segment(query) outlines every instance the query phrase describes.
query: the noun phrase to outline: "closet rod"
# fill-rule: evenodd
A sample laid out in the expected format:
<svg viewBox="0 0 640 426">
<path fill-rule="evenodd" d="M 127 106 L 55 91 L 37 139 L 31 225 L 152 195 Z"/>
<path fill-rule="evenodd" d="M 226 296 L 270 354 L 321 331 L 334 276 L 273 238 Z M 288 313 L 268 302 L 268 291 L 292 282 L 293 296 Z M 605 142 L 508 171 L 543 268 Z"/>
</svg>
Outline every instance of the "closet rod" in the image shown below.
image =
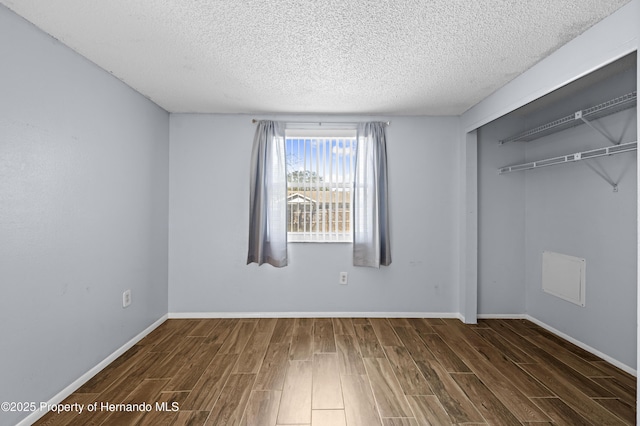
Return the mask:
<svg viewBox="0 0 640 426">
<path fill-rule="evenodd" d="M 503 174 L 512 172 L 528 170 L 559 164 L 562 164 L 595 158 L 603 156 L 607 156 L 637 150 L 637 141 L 632 141 L 634 142 L 623 143 L 613 146 L 605 147 L 552 158 L 504 167 L 498 169 L 499 174 Z"/>
</svg>

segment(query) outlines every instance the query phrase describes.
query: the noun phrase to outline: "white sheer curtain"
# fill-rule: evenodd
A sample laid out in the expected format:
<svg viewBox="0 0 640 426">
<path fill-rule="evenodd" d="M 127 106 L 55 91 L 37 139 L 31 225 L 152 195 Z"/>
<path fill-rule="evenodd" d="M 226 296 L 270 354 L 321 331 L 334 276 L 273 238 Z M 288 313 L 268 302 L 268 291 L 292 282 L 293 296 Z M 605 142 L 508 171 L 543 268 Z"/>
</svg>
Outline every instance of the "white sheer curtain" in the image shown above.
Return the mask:
<svg viewBox="0 0 640 426">
<path fill-rule="evenodd" d="M 257 125 L 253 146 L 251 163 L 249 245 L 248 251 L 247 264 L 254 263 L 262 264 L 268 263 L 276 267 L 284 267 L 288 264 L 287 251 L 287 222 L 286 218 L 287 196 L 286 167 L 284 128 L 282 123 L 271 121 L 260 121 Z"/>
<path fill-rule="evenodd" d="M 391 254 L 390 250 L 387 189 L 387 162 L 385 128 L 385 123 L 377 122 L 359 123 L 356 150 L 353 208 L 353 265 L 358 266 L 377 267 L 391 264 Z"/>
</svg>

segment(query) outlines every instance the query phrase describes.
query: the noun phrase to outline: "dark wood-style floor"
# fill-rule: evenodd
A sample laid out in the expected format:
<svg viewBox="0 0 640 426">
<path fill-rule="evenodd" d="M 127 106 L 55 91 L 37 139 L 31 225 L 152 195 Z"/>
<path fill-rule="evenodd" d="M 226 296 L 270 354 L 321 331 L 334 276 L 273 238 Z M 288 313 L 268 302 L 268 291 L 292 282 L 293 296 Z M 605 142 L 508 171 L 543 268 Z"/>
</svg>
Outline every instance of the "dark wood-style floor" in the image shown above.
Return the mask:
<svg viewBox="0 0 640 426">
<path fill-rule="evenodd" d="M 299 318 L 295 319 L 236 319 L 168 320 L 70 396 L 64 403 L 108 403 L 153 404 L 150 411 L 123 412 L 97 408 L 96 412 L 46 414 L 36 425 L 252 425 L 375 426 L 474 424 L 527 425 L 557 424 L 574 425 L 614 425 L 635 423 L 636 378 L 526 320 L 483 320 L 472 327 L 454 319 Z M 156 410 L 155 402 L 167 402 L 163 407 L 178 411 Z"/>
</svg>

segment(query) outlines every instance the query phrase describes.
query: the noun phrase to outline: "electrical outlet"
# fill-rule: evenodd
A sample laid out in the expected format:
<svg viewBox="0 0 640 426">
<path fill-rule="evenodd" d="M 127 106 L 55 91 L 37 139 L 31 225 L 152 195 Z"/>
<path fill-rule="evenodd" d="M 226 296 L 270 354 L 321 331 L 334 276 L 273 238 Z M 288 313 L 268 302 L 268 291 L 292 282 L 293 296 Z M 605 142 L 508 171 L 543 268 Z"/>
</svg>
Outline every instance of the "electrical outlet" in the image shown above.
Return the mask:
<svg viewBox="0 0 640 426">
<path fill-rule="evenodd" d="M 348 283 L 348 273 L 346 272 L 340 272 L 339 279 L 339 284 L 343 285 L 347 285 Z"/>
<path fill-rule="evenodd" d="M 122 304 L 123 308 L 124 308 L 128 307 L 131 303 L 131 289 L 124 291 L 122 297 Z"/>
</svg>

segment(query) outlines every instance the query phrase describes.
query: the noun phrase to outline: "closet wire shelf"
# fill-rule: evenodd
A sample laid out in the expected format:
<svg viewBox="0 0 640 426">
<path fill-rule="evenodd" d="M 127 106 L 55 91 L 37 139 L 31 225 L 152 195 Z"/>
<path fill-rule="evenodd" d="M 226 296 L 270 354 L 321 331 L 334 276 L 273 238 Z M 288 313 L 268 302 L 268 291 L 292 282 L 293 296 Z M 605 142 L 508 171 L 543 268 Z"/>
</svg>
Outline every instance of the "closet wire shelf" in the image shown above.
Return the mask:
<svg viewBox="0 0 640 426">
<path fill-rule="evenodd" d="M 634 91 L 600 104 L 548 123 L 529 130 L 512 137 L 499 141 L 500 145 L 511 142 L 526 142 L 585 123 L 595 130 L 601 131 L 592 126 L 590 121 L 610 115 L 636 106 L 637 102 L 637 92 Z M 612 155 L 637 150 L 637 141 L 625 143 L 618 143 L 603 133 L 614 145 L 541 160 L 503 167 L 498 169 L 499 174 L 534 169 L 553 165 L 579 161 L 599 157 Z M 616 190 L 617 186 L 616 182 L 609 182 Z"/>
<path fill-rule="evenodd" d="M 499 141 L 500 145 L 512 142 L 528 142 L 556 132 L 580 125 L 584 124 L 584 120 L 594 120 L 636 106 L 637 100 L 637 92 L 635 91 L 629 93 L 592 107 L 579 111 L 575 113 L 542 125 L 511 137 Z"/>
<path fill-rule="evenodd" d="M 590 150 L 567 155 L 550 158 L 538 161 L 503 167 L 499 169 L 499 174 L 503 174 L 511 172 L 521 171 L 544 167 L 553 165 L 566 163 L 589 159 L 599 157 L 612 155 L 637 150 L 637 141 Z"/>
</svg>

